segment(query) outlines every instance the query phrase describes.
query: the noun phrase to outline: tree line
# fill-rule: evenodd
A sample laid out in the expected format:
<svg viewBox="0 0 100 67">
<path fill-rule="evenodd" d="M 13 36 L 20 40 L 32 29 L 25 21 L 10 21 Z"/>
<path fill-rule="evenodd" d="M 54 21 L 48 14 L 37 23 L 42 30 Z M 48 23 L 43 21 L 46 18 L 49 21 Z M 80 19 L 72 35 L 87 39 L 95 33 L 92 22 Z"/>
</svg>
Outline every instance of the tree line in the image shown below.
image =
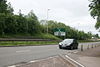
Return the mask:
<svg viewBox="0 0 100 67">
<path fill-rule="evenodd" d="M 21 11 L 22 10 L 19 10 L 19 14 L 17 15 L 13 13 L 14 10 L 9 2 L 8 5 L 6 0 L 0 0 L 0 36 L 10 35 L 21 34 L 29 34 L 33 36 L 36 34 L 40 34 L 39 35 L 42 33 L 47 33 L 47 25 L 48 27 L 48 33 L 54 35 L 54 33 L 53 29 L 56 28 L 64 28 L 66 33 L 66 37 L 64 38 L 71 38 L 80 39 L 82 40 L 92 38 L 90 37 L 95 36 L 91 34 L 91 32 L 86 33 L 83 31 L 79 31 L 71 27 L 66 25 L 63 23 L 51 20 L 47 21 L 47 22 L 44 20 L 39 21 L 37 16 L 36 16 L 32 10 L 26 15 L 22 14 Z M 61 37 L 60 37 L 58 38 L 63 38 Z"/>
<path fill-rule="evenodd" d="M 50 30 L 48 31 L 50 34 L 54 35 L 54 31 L 53 31 L 55 28 L 62 28 L 65 29 L 66 35 L 65 35 L 65 38 L 74 38 L 79 40 L 86 40 L 86 39 L 91 39 L 91 37 L 95 37 L 95 35 L 93 35 L 91 32 L 86 33 L 84 31 L 79 31 L 74 28 L 73 28 L 64 24 L 65 23 L 57 22 L 57 21 L 50 20 L 48 21 L 48 30 Z M 46 27 L 47 27 L 47 23 L 46 23 L 46 20 L 42 20 L 40 22 L 41 25 L 42 25 L 42 27 L 44 27 L 44 30 L 42 32 L 46 33 Z M 97 35 L 96 37 L 100 37 L 96 34 Z M 60 37 L 61 38 L 63 39 L 63 37 Z M 59 36 L 58 36 L 59 37 Z"/>
<path fill-rule="evenodd" d="M 39 22 L 37 16 L 32 12 L 34 11 L 31 11 L 27 14 L 29 15 L 23 15 L 21 12 L 21 10 L 19 10 L 19 14 L 17 15 L 16 15 L 12 12 L 14 11 L 10 3 L 7 4 L 6 2 L 8 1 L 4 0 L 0 0 L 0 35 L 9 34 L 13 34 L 24 33 L 28 34 L 26 33 L 32 34 L 41 32 L 40 31 L 40 29 L 41 25 L 40 27 Z"/>
</svg>

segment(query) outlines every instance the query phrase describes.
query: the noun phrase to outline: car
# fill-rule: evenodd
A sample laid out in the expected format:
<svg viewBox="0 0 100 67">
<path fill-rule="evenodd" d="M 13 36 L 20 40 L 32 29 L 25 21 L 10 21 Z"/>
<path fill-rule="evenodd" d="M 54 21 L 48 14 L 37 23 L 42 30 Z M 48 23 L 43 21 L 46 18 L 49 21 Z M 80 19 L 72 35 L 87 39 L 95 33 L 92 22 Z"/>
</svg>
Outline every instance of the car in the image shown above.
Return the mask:
<svg viewBox="0 0 100 67">
<path fill-rule="evenodd" d="M 63 41 L 59 43 L 59 48 L 62 49 L 64 48 L 72 50 L 74 49 L 78 49 L 78 43 L 76 39 L 64 39 Z"/>
</svg>

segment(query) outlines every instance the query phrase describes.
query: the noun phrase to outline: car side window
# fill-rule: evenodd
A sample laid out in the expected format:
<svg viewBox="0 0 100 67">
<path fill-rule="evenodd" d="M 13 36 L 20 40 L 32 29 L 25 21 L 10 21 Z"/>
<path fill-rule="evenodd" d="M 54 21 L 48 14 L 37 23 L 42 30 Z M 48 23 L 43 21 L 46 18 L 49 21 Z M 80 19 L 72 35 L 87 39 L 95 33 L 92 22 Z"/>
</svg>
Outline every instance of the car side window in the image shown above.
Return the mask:
<svg viewBox="0 0 100 67">
<path fill-rule="evenodd" d="M 78 43 L 76 39 L 75 41 L 77 43 Z"/>
<path fill-rule="evenodd" d="M 73 43 L 77 43 L 77 39 L 76 41 L 75 39 Z"/>
</svg>

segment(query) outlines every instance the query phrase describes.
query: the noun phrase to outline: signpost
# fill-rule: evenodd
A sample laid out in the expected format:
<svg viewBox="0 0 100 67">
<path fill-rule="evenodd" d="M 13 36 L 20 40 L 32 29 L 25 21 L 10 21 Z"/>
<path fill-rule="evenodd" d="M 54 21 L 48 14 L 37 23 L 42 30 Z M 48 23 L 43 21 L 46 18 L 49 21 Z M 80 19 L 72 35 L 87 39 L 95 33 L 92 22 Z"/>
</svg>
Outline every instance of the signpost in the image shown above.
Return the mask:
<svg viewBox="0 0 100 67">
<path fill-rule="evenodd" d="M 54 31 L 54 35 L 57 36 L 65 36 L 66 35 L 65 30 L 64 28 L 55 28 Z"/>
</svg>

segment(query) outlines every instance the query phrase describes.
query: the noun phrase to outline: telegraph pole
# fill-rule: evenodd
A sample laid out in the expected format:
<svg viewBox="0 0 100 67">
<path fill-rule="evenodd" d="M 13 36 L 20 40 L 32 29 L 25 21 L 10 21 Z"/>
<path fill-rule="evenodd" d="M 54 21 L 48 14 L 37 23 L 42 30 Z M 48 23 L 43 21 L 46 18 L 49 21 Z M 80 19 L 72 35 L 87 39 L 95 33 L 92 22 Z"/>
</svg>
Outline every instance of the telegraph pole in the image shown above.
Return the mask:
<svg viewBox="0 0 100 67">
<path fill-rule="evenodd" d="M 47 35 L 48 33 L 48 23 L 49 11 L 51 9 L 47 9 L 47 21 L 46 19 L 47 27 Z"/>
</svg>

